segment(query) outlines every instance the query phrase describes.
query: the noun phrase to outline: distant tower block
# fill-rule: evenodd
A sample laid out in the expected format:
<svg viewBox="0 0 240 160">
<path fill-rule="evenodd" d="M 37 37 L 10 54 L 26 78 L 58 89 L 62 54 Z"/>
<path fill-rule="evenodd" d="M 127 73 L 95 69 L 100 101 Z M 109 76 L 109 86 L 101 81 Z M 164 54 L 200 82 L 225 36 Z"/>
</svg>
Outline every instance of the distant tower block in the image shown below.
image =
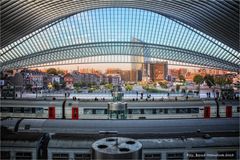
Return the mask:
<svg viewBox="0 0 240 160">
<path fill-rule="evenodd" d="M 97 141 L 92 144 L 92 159 L 95 160 L 121 160 L 125 159 L 130 160 L 135 160 L 142 159 L 142 144 L 139 142 L 133 139 L 120 137 L 109 137 L 107 138 L 101 139 Z"/>
</svg>

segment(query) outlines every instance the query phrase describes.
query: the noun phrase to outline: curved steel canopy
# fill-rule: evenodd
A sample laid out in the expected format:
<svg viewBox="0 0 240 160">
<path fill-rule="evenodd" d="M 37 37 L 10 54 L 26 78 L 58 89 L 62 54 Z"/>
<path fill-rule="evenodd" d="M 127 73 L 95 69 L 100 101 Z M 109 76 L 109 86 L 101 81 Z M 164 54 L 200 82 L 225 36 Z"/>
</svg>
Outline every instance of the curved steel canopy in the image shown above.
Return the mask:
<svg viewBox="0 0 240 160">
<path fill-rule="evenodd" d="M 141 55 L 170 60 L 183 62 L 235 71 L 237 71 L 240 63 L 238 48 L 236 46 L 238 31 L 238 25 L 226 26 L 238 22 L 236 6 L 239 2 L 229 1 L 180 1 L 162 1 L 158 2 L 134 1 L 106 1 L 102 2 L 90 1 L 61 1 L 45 1 L 44 5 L 42 1 L 2 1 L 2 41 L 6 46 L 0 50 L 1 58 L 2 68 L 14 68 L 51 62 L 60 61 L 68 59 L 104 55 Z M 202 11 L 204 6 L 209 9 L 210 8 L 220 14 Z M 115 8 L 118 6 L 132 8 Z M 134 9 L 134 8 L 143 8 L 146 10 Z M 116 7 L 114 8 L 101 8 L 103 7 Z M 85 11 L 75 14 L 74 12 Z M 45 5 L 45 9 L 40 8 Z M 10 44 L 10 41 L 16 41 Z M 203 30 L 205 33 L 198 31 Z M 228 32 L 225 36 L 225 31 Z"/>
<path fill-rule="evenodd" d="M 103 0 L 105 1 L 87 0 L 44 0 L 35 1 L 27 0 L 1 0 L 1 42 L 2 48 L 31 33 L 45 26 L 50 23 L 67 16 L 80 12 L 97 8 L 114 7 L 120 7 L 137 8 L 152 11 L 180 21 L 212 37 L 238 51 L 239 47 L 239 0 L 202 0 L 204 1 L 196 0 L 158 0 L 154 1 L 146 0 Z"/>
</svg>

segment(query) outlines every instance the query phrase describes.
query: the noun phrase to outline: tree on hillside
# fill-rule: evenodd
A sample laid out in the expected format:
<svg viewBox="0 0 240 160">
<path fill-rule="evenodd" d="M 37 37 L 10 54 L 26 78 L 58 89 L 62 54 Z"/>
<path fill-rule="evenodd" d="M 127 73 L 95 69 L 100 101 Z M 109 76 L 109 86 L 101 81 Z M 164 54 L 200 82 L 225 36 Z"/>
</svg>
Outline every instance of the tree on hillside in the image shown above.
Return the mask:
<svg viewBox="0 0 240 160">
<path fill-rule="evenodd" d="M 166 81 L 161 81 L 163 82 L 159 82 L 159 83 L 162 88 L 168 88 L 167 84 L 168 86 L 168 82 Z"/>
<path fill-rule="evenodd" d="M 104 85 L 108 83 L 105 82 L 101 82 L 100 85 Z"/>
<path fill-rule="evenodd" d="M 215 77 L 215 83 L 220 86 L 221 93 L 221 97 L 224 99 L 232 99 L 234 96 L 234 90 L 230 85 L 233 84 L 233 80 L 230 78 L 224 75 L 220 76 Z M 226 85 L 229 85 L 227 88 L 226 89 Z"/>
<path fill-rule="evenodd" d="M 204 79 L 208 86 L 210 88 L 215 85 L 214 77 L 211 75 L 206 75 L 204 78 Z"/>
<path fill-rule="evenodd" d="M 87 86 L 86 82 L 80 82 L 80 87 L 86 87 Z"/>
<path fill-rule="evenodd" d="M 185 82 L 186 81 L 184 76 L 183 75 L 179 75 L 178 77 L 181 82 Z"/>
<path fill-rule="evenodd" d="M 225 76 L 217 76 L 219 77 L 215 77 L 215 83 L 219 85 L 220 85 L 221 88 L 225 86 L 225 85 L 229 85 L 233 83 L 232 79 L 229 78 Z"/>
<path fill-rule="evenodd" d="M 229 85 L 233 83 L 233 80 L 231 78 L 227 78 L 226 84 Z"/>
<path fill-rule="evenodd" d="M 57 74 L 64 75 L 64 71 L 59 69 L 57 70 Z"/>
<path fill-rule="evenodd" d="M 56 69 L 54 68 L 49 68 L 48 70 L 47 68 L 47 73 L 50 74 L 58 75 L 56 74 L 58 74 Z"/>
<path fill-rule="evenodd" d="M 125 88 L 127 91 L 131 91 L 133 88 L 133 86 L 128 84 L 125 86 Z"/>
<path fill-rule="evenodd" d="M 199 75 L 195 75 L 193 79 L 194 82 L 198 85 L 202 84 L 204 79 L 203 76 L 202 76 L 198 74 Z"/>
<path fill-rule="evenodd" d="M 202 84 L 204 80 L 203 76 L 202 76 L 198 74 L 199 75 L 195 75 L 193 79 L 193 80 L 198 86 L 198 94 L 200 91 L 200 84 Z"/>
<path fill-rule="evenodd" d="M 73 85 L 75 90 L 78 92 L 80 90 L 81 84 L 79 83 L 74 83 Z"/>
<path fill-rule="evenodd" d="M 96 82 L 89 82 L 87 85 L 89 88 L 96 87 L 97 83 L 96 85 Z"/>
<path fill-rule="evenodd" d="M 63 82 L 61 86 L 62 89 L 65 89 L 66 87 L 66 82 Z"/>
<path fill-rule="evenodd" d="M 180 85 L 176 85 L 176 90 L 178 93 L 180 89 Z"/>
<path fill-rule="evenodd" d="M 57 90 L 61 89 L 60 88 L 60 86 L 58 82 L 54 82 L 53 84 L 53 88 Z"/>
<path fill-rule="evenodd" d="M 113 84 L 109 83 L 105 85 L 106 88 L 110 90 L 114 89 L 113 88 Z"/>
</svg>

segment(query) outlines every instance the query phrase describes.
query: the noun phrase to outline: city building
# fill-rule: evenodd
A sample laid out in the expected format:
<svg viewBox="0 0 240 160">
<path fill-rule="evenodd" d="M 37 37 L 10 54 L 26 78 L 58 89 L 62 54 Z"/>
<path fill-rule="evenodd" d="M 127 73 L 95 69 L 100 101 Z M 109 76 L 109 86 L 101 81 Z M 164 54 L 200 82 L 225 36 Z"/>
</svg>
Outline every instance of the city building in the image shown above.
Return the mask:
<svg viewBox="0 0 240 160">
<path fill-rule="evenodd" d="M 23 82 L 24 86 L 31 86 L 32 89 L 37 88 L 45 88 L 47 87 L 45 83 L 45 79 L 46 79 L 48 75 L 45 73 L 38 70 L 34 70 L 24 69 L 20 72 L 22 74 L 23 78 Z"/>
<path fill-rule="evenodd" d="M 161 81 L 163 80 L 167 80 L 168 70 L 168 63 L 166 62 L 162 62 L 160 63 L 150 64 L 150 80 L 154 81 L 155 82 Z"/>
<path fill-rule="evenodd" d="M 131 66 L 130 77 L 130 81 L 137 82 L 137 81 L 141 81 L 143 76 L 146 76 L 144 75 L 143 74 L 143 65 L 145 60 L 144 59 L 145 57 L 144 52 L 145 54 L 145 49 L 144 42 L 134 37 L 135 38 L 132 38 L 131 42 L 136 43 L 140 43 L 141 48 L 140 46 L 139 50 L 135 51 L 137 50 L 132 50 L 133 53 L 131 53 L 135 56 L 131 56 L 131 63 L 132 61 Z"/>
<path fill-rule="evenodd" d="M 74 78 L 73 77 L 70 73 L 67 73 L 64 77 L 64 81 L 66 85 L 66 88 L 73 89 Z"/>
<path fill-rule="evenodd" d="M 41 74 L 33 74 L 35 75 L 31 75 L 29 78 L 29 81 L 32 86 L 32 88 L 43 88 L 43 75 Z"/>
<path fill-rule="evenodd" d="M 109 83 L 113 84 L 113 86 L 115 86 L 121 84 L 121 76 L 118 74 L 109 74 L 108 77 L 109 79 Z"/>
<path fill-rule="evenodd" d="M 126 82 L 130 81 L 130 70 L 122 70 L 120 73 L 122 81 Z"/>
<path fill-rule="evenodd" d="M 60 85 L 61 76 L 57 75 L 53 75 L 55 76 L 52 76 L 52 83 L 59 83 Z"/>
<path fill-rule="evenodd" d="M 78 83 L 85 82 L 85 76 L 84 75 L 86 74 L 82 73 L 81 73 L 77 71 L 73 71 L 71 74 L 73 78 L 73 83 Z"/>
<path fill-rule="evenodd" d="M 104 74 L 100 74 L 99 76 L 100 84 L 104 84 L 109 83 L 109 78 Z"/>
<path fill-rule="evenodd" d="M 109 68 L 106 70 L 106 74 L 121 74 L 122 70 L 118 68 Z"/>
<path fill-rule="evenodd" d="M 135 70 L 130 70 L 130 81 L 132 82 L 136 82 L 137 80 L 137 71 Z"/>
</svg>

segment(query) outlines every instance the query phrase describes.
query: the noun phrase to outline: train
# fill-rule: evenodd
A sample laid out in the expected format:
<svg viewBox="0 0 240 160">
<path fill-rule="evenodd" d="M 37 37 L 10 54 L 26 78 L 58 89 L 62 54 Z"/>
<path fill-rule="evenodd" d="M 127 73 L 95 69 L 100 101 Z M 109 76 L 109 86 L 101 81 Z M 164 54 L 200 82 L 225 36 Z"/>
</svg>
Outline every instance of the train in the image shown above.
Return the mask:
<svg viewBox="0 0 240 160">
<path fill-rule="evenodd" d="M 2 121 L 1 126 L 1 159 L 7 160 L 10 159 L 22 159 L 26 160 L 43 159 L 63 159 L 86 160 L 92 160 L 92 145 L 96 140 L 107 137 L 111 137 L 117 134 L 113 132 L 105 132 L 105 134 L 98 133 L 92 134 L 88 134 L 76 132 L 77 127 L 72 127 L 72 120 L 56 120 L 40 119 L 31 120 L 29 119 L 7 119 Z M 223 127 L 228 127 L 223 121 L 229 125 L 234 120 L 223 119 L 225 120 L 214 119 L 210 120 L 200 119 L 196 119 L 194 123 L 190 120 L 181 120 L 185 123 L 175 124 L 175 126 L 191 125 L 189 128 L 192 128 L 194 124 L 198 126 L 198 120 L 200 124 L 199 127 L 204 126 L 200 123 L 204 122 L 205 126 L 212 125 L 209 130 L 205 130 L 204 132 L 197 132 L 193 133 L 187 129 L 183 133 L 174 134 L 170 133 L 165 135 L 161 133 L 156 134 L 152 134 L 148 132 L 144 132 L 135 134 L 121 134 L 117 135 L 136 139 L 138 141 L 142 144 L 141 160 L 168 159 L 177 159 L 181 160 L 194 159 L 224 159 L 239 160 L 239 132 L 237 133 L 228 131 L 218 132 L 220 123 Z M 84 124 L 86 122 L 78 121 L 73 121 L 81 127 L 80 123 Z M 100 123 L 109 122 L 104 120 L 100 121 L 96 120 Z M 210 132 L 211 127 L 216 132 Z M 237 127 L 234 122 L 235 130 Z M 219 124 L 215 122 L 219 120 Z M 62 125 L 63 121 L 66 125 Z M 60 133 L 56 132 L 58 131 L 63 131 Z M 128 126 L 125 126 L 127 131 Z M 54 128 L 55 133 L 51 128 Z M 119 122 L 125 122 L 120 120 Z M 55 128 L 61 128 L 58 130 Z"/>
<path fill-rule="evenodd" d="M 113 119 L 111 118 L 119 119 L 120 116 L 109 116 L 108 103 L 106 102 L 83 102 L 76 100 L 64 100 L 42 101 L 35 101 L 13 100 L 2 100 L 0 109 L 1 118 L 14 117 L 19 118 L 60 119 L 70 119 L 74 120 L 85 119 Z M 125 119 L 154 119 L 189 118 L 198 118 L 235 117 L 239 117 L 239 113 L 240 109 L 238 101 L 228 101 L 220 102 L 212 100 L 190 100 L 186 101 L 165 101 L 143 102 L 127 102 L 127 109 L 125 113 Z"/>
</svg>

